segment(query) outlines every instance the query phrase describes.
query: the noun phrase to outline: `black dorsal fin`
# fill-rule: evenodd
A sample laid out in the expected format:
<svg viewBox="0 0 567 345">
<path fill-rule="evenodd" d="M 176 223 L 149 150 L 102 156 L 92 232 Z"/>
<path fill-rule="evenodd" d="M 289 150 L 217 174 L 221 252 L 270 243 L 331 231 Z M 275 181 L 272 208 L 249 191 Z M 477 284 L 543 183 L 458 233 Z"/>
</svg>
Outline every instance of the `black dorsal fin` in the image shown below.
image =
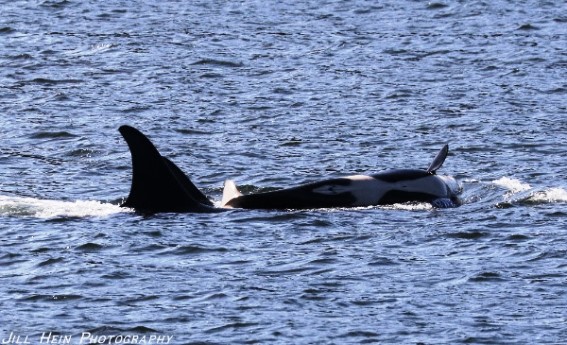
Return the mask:
<svg viewBox="0 0 567 345">
<path fill-rule="evenodd" d="M 177 180 L 184 189 L 190 195 L 197 201 L 203 204 L 210 206 L 214 206 L 212 202 L 196 187 L 188 177 L 184 174 L 180 168 L 167 158 L 162 156 L 163 159 L 170 170 L 174 175 Z"/>
<path fill-rule="evenodd" d="M 448 154 L 448 150 L 449 150 L 448 144 L 445 144 L 441 150 L 438 153 L 426 171 L 431 174 L 435 174 L 437 170 L 441 168 Z"/>
<path fill-rule="evenodd" d="M 135 128 L 128 126 L 121 126 L 119 130 L 129 146 L 132 158 L 132 183 L 129 196 L 122 206 L 132 208 L 145 213 L 170 212 L 212 212 L 216 210 L 208 200 L 191 182 L 176 165 L 162 156 L 148 138 Z"/>
</svg>

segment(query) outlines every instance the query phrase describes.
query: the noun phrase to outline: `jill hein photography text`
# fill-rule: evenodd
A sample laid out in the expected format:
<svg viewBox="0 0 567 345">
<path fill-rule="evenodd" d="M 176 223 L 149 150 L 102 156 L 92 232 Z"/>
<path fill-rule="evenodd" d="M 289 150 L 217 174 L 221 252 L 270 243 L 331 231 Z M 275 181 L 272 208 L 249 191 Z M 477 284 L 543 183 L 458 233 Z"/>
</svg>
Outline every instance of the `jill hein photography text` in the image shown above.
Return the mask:
<svg viewBox="0 0 567 345">
<path fill-rule="evenodd" d="M 99 335 L 88 332 L 83 332 L 79 335 L 64 334 L 49 332 L 44 332 L 40 335 L 34 336 L 19 334 L 16 332 L 10 332 L 8 336 L 1 339 L 0 344 L 87 344 L 170 344 L 173 339 L 172 335 L 163 335 L 151 334 L 147 335 L 131 334 Z"/>
</svg>

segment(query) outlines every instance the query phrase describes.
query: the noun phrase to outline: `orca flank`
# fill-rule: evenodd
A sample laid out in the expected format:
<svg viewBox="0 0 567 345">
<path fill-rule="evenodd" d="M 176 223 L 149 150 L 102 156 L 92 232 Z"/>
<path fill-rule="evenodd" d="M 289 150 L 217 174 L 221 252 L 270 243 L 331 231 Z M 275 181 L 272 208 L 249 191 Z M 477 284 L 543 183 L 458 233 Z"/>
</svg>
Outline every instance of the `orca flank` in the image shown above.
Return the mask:
<svg viewBox="0 0 567 345">
<path fill-rule="evenodd" d="M 436 207 L 455 207 L 461 205 L 458 196 L 461 189 L 452 177 L 436 175 L 437 170 L 442 166 L 448 154 L 448 144 L 443 147 L 426 170 L 412 169 L 390 170 L 372 175 L 357 175 L 331 179 L 305 184 L 294 187 L 268 192 L 242 195 L 232 180 L 226 180 L 220 208 L 215 206 L 171 160 L 162 156 L 149 139 L 134 127 L 122 126 L 118 129 L 127 142 L 132 158 L 132 183 L 128 199 L 120 206 L 132 208 L 139 212 L 146 213 L 175 212 L 217 212 L 233 208 L 250 209 L 280 210 L 360 207 L 412 202 L 427 202 Z"/>
</svg>

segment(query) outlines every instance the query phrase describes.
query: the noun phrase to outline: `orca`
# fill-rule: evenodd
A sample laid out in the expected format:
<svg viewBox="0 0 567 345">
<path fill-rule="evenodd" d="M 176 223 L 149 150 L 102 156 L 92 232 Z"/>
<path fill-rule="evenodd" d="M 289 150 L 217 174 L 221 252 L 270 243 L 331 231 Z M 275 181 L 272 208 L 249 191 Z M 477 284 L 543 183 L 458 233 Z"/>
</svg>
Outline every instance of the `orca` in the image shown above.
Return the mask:
<svg viewBox="0 0 567 345">
<path fill-rule="evenodd" d="M 444 145 L 426 170 L 414 169 L 389 170 L 372 175 L 356 175 L 330 179 L 273 191 L 243 195 L 231 179 L 225 182 L 221 206 L 216 208 L 214 203 L 193 184 L 177 165 L 167 158 L 162 156 L 151 141 L 138 130 L 130 126 L 120 126 L 119 131 L 127 143 L 132 157 L 132 181 L 129 195 L 121 206 L 131 208 L 141 213 L 150 214 L 165 212 L 186 213 L 208 213 L 225 211 L 231 209 L 297 210 L 304 209 L 339 208 L 362 207 L 414 202 L 426 202 L 437 208 L 456 207 L 462 205 L 459 196 L 461 189 L 455 178 L 435 174 L 443 164 L 448 154 L 448 145 Z"/>
</svg>

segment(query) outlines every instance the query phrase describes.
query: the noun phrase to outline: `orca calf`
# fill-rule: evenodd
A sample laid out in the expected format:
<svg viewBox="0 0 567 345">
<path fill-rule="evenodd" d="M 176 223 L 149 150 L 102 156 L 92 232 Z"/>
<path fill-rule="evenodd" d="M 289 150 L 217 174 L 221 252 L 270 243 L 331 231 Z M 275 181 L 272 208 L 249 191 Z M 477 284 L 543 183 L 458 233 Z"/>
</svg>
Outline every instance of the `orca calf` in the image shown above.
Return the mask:
<svg viewBox="0 0 567 345">
<path fill-rule="evenodd" d="M 133 173 L 131 189 L 128 198 L 121 206 L 132 208 L 139 212 L 146 213 L 175 212 L 220 212 L 231 208 L 250 209 L 303 209 L 359 207 L 411 202 L 427 202 L 438 208 L 456 207 L 461 204 L 459 199 L 460 187 L 453 177 L 436 175 L 436 171 L 443 165 L 448 153 L 448 144 L 443 147 L 426 170 L 410 169 L 390 170 L 373 175 L 357 175 L 331 179 L 302 185 L 295 187 L 268 192 L 244 195 L 239 192 L 233 181 L 226 180 L 222 199 L 221 207 L 216 207 L 171 160 L 161 155 L 149 139 L 137 129 L 126 125 L 120 127 L 119 131 L 126 141 L 131 152 Z"/>
</svg>

